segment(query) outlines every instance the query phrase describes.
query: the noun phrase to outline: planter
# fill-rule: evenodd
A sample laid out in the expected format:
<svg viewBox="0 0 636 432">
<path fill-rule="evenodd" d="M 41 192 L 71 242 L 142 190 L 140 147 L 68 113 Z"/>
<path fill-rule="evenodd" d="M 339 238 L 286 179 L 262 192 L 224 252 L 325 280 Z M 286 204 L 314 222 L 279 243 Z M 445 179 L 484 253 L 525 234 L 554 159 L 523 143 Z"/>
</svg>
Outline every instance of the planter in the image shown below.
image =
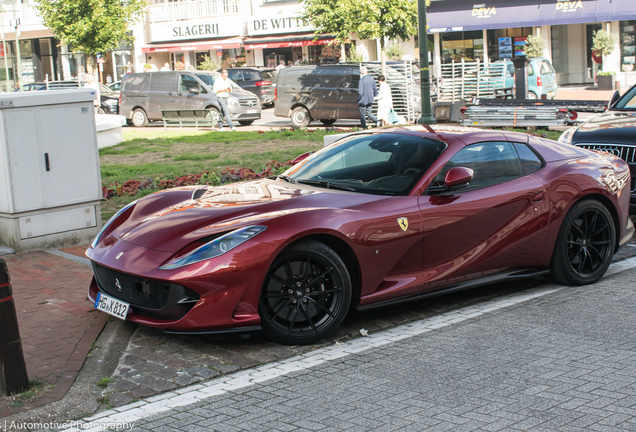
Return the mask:
<svg viewBox="0 0 636 432">
<path fill-rule="evenodd" d="M 615 75 L 612 75 L 608 76 L 597 76 L 598 90 L 614 90 L 615 84 Z"/>
</svg>

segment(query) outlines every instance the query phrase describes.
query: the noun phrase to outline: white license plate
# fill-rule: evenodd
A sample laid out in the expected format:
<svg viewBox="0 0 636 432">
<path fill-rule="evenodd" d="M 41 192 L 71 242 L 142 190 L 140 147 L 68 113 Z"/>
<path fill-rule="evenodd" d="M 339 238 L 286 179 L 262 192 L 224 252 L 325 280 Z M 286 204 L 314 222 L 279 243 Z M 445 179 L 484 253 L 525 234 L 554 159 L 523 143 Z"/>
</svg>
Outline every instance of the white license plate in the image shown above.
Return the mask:
<svg viewBox="0 0 636 432">
<path fill-rule="evenodd" d="M 125 321 L 129 308 L 129 304 L 116 299 L 104 294 L 100 292 L 97 296 L 95 303 L 95 308 L 102 311 L 121 319 Z"/>
<path fill-rule="evenodd" d="M 548 98 L 552 98 L 554 96 L 554 92 L 549 92 L 547 95 Z"/>
<path fill-rule="evenodd" d="M 249 114 L 256 113 L 259 111 L 255 110 L 247 110 L 248 115 Z"/>
</svg>

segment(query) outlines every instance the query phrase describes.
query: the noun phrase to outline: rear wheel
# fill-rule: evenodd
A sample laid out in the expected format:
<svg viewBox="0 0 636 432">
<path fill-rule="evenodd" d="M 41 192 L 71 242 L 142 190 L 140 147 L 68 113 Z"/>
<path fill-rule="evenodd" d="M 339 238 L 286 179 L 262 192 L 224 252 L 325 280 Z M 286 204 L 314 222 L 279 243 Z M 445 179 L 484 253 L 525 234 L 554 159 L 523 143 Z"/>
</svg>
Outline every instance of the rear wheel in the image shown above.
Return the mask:
<svg viewBox="0 0 636 432">
<path fill-rule="evenodd" d="M 290 247 L 278 256 L 268 271 L 262 289 L 259 310 L 263 332 L 275 342 L 288 345 L 310 344 L 329 336 L 340 324 L 347 313 L 351 300 L 351 280 L 345 264 L 335 251 L 324 244 L 316 241 L 307 241 Z"/>
<path fill-rule="evenodd" d="M 320 122 L 327 126 L 334 124 L 336 121 L 336 119 L 321 119 Z"/>
<path fill-rule="evenodd" d="M 297 107 L 292 111 L 291 118 L 292 124 L 297 127 L 307 127 L 311 120 L 311 118 L 307 109 L 303 107 Z"/>
<path fill-rule="evenodd" d="M 527 99 L 531 99 L 534 100 L 538 99 L 538 95 L 531 91 L 530 90 L 527 94 Z"/>
<path fill-rule="evenodd" d="M 575 286 L 589 284 L 596 282 L 605 274 L 611 262 L 615 248 L 615 229 L 614 222 L 607 208 L 599 202 L 594 200 L 583 200 L 573 206 L 564 219 L 558 235 L 551 263 L 551 275 L 558 283 Z"/>
<path fill-rule="evenodd" d="M 250 126 L 255 121 L 253 120 L 239 120 L 239 124 L 243 125 L 244 126 Z"/>
<path fill-rule="evenodd" d="M 135 110 L 134 111 L 132 117 L 132 122 L 133 126 L 138 127 L 144 127 L 148 125 L 148 119 L 146 114 L 144 110 L 139 108 Z"/>
<path fill-rule="evenodd" d="M 97 107 L 97 114 L 106 114 L 105 110 L 103 108 L 99 107 L 98 109 Z"/>
</svg>

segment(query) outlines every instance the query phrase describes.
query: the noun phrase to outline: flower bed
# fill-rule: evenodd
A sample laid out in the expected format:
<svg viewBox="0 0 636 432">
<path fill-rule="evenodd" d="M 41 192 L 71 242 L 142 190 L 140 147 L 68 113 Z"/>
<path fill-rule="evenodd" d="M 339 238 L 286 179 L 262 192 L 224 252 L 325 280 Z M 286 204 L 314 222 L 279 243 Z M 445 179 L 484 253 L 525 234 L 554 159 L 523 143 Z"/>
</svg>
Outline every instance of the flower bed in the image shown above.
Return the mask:
<svg viewBox="0 0 636 432">
<path fill-rule="evenodd" d="M 261 173 L 248 168 L 232 169 L 226 169 L 219 171 L 207 171 L 197 174 L 188 174 L 181 176 L 171 175 L 165 178 L 159 178 L 139 180 L 129 180 L 120 185 L 116 182 L 110 184 L 102 187 L 103 200 L 118 196 L 128 195 L 132 196 L 143 190 L 164 189 L 181 186 L 200 185 L 218 186 L 223 184 L 263 178 L 275 176 L 283 172 L 291 166 L 291 161 L 283 162 L 272 161 L 268 163 L 262 168 Z"/>
</svg>

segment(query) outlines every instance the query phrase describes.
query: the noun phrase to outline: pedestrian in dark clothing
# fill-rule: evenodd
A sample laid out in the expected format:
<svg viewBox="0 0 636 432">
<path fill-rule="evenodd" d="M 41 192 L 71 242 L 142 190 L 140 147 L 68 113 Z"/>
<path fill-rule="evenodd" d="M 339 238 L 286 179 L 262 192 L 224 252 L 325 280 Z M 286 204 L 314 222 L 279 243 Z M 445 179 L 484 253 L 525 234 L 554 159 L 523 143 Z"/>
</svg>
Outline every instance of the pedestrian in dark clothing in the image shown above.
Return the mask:
<svg viewBox="0 0 636 432">
<path fill-rule="evenodd" d="M 372 76 L 367 74 L 367 68 L 361 65 L 360 70 L 361 78 L 358 87 L 358 95 L 357 99 L 360 112 L 361 125 L 362 129 L 367 129 L 366 117 L 368 116 L 375 126 L 379 122 L 372 112 L 372 105 L 376 95 L 377 95 L 377 89 L 375 81 Z"/>
</svg>

